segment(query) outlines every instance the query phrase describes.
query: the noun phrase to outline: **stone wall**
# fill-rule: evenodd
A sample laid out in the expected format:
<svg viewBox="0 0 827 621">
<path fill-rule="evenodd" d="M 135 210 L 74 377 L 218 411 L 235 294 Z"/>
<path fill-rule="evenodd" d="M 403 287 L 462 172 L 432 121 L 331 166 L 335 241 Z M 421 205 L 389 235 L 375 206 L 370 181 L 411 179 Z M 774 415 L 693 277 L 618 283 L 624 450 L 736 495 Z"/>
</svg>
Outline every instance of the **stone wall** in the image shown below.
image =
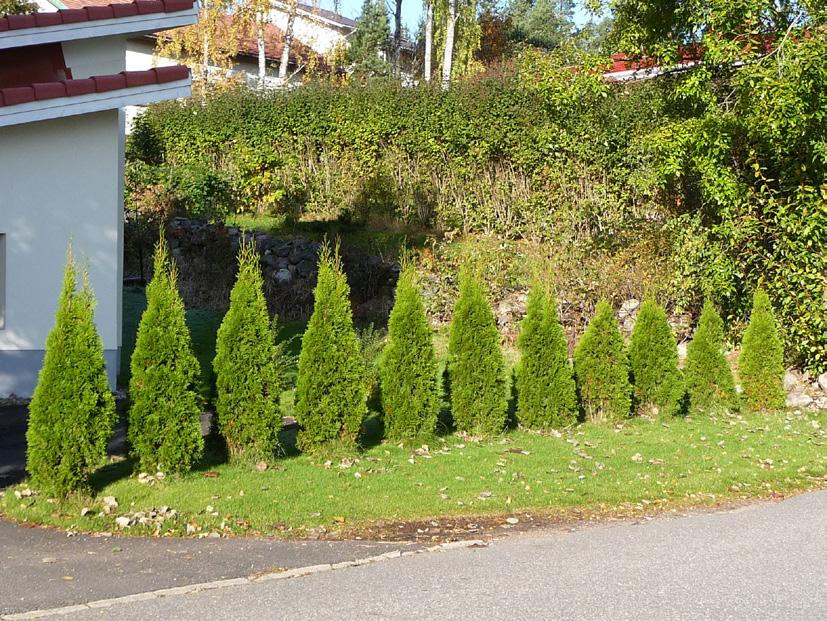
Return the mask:
<svg viewBox="0 0 827 621">
<path fill-rule="evenodd" d="M 260 232 L 245 232 L 236 227 L 226 226 L 220 223 L 212 224 L 204 221 L 176 218 L 170 224 L 167 237 L 179 270 L 179 285 L 187 306 L 225 310 L 229 303 L 229 293 L 233 283 L 236 269 L 235 256 L 243 236 L 254 241 L 261 256 L 261 264 L 265 282 L 265 291 L 271 310 L 283 320 L 308 319 L 312 310 L 313 295 L 317 274 L 317 263 L 321 242 L 299 237 L 284 239 Z M 385 323 L 392 305 L 395 285 L 399 272 L 399 265 L 376 256 L 343 247 L 342 260 L 350 286 L 354 315 L 359 320 Z"/>
</svg>

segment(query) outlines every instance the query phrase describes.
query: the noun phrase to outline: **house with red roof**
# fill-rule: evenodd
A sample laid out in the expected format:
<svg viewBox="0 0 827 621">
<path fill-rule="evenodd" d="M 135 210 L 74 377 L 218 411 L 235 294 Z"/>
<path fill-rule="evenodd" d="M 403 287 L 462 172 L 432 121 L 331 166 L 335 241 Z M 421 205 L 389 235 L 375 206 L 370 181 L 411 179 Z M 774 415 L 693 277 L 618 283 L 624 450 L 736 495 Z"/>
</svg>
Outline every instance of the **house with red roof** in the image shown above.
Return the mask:
<svg viewBox="0 0 827 621">
<path fill-rule="evenodd" d="M 185 66 L 168 66 L 135 71 L 125 69 L 127 39 L 196 23 L 197 13 L 192 0 L 137 0 L 130 2 L 0 17 L 0 397 L 31 395 L 42 363 L 46 337 L 53 324 L 68 242 L 72 242 L 75 255 L 86 264 L 98 302 L 96 314 L 113 388 L 121 343 L 123 217 L 124 107 L 188 96 L 191 92 L 190 72 Z"/>
</svg>

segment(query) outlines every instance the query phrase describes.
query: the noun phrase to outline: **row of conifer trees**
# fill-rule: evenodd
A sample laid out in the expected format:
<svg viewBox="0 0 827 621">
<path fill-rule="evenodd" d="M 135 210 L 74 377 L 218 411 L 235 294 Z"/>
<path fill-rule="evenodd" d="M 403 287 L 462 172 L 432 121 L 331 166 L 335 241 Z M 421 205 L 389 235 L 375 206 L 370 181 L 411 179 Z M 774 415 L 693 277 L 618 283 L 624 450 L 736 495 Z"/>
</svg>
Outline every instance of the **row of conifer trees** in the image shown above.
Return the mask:
<svg viewBox="0 0 827 621">
<path fill-rule="evenodd" d="M 709 302 L 705 305 L 682 372 L 678 367 L 677 345 L 664 311 L 650 300 L 642 304 L 627 348 L 610 304 L 601 302 L 576 348 L 571 365 L 554 295 L 541 283 L 531 290 L 518 342 L 521 358 L 514 372 L 518 421 L 528 429 L 564 428 L 582 418 L 594 422 L 619 420 L 635 412 L 665 415 L 719 412 L 740 407 L 732 374 L 724 353 L 723 322 Z M 47 340 L 46 357 L 30 407 L 28 466 L 34 485 L 60 495 L 86 487 L 90 472 L 102 461 L 116 419 L 114 402 L 108 387 L 102 344 L 94 325 L 94 299 L 85 274 L 77 290 L 77 271 L 70 251 L 55 325 Z M 198 391 L 199 364 L 193 353 L 174 266 L 163 238 L 156 248 L 153 279 L 146 288 L 147 307 L 140 321 L 131 367 L 128 439 L 140 471 L 188 472 L 201 457 L 204 449 Z M 279 397 L 286 385 L 277 332 L 268 314 L 257 250 L 245 242 L 239 250 L 237 279 L 231 294 L 230 307 L 218 331 L 215 360 L 217 424 L 233 460 L 254 461 L 270 459 L 277 451 L 281 419 Z M 336 442 L 355 449 L 368 410 L 366 370 L 352 318 L 348 286 L 337 249 L 325 244 L 320 255 L 313 313 L 301 342 L 295 400 L 299 448 L 312 452 Z M 480 279 L 467 269 L 460 275 L 460 290 L 450 331 L 445 386 L 456 430 L 478 435 L 498 434 L 506 427 L 510 386 L 495 320 Z M 394 441 L 434 434 L 443 399 L 443 386 L 429 325 L 411 264 L 401 271 L 389 324 L 389 339 L 378 364 L 386 436 Z M 748 407 L 761 411 L 783 407 L 783 353 L 767 295 L 759 288 L 739 360 L 741 382 Z"/>
</svg>

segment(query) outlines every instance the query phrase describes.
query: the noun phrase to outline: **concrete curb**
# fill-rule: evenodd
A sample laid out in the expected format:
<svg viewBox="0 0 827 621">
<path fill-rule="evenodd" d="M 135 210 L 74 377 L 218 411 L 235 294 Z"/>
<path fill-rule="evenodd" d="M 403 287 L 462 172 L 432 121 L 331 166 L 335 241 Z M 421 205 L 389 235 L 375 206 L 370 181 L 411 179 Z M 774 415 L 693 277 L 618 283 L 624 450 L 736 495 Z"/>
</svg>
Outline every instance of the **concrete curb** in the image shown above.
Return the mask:
<svg viewBox="0 0 827 621">
<path fill-rule="evenodd" d="M 57 616 L 63 616 L 82 611 L 110 608 L 135 602 L 196 593 L 206 591 L 296 578 L 353 567 L 373 564 L 401 557 L 473 547 L 488 546 L 483 540 L 467 540 L 447 543 L 418 549 L 405 551 L 397 550 L 366 558 L 330 564 L 322 564 L 237 578 L 220 580 L 145 592 L 114 598 L 98 600 L 81 604 L 4 615 L 0 615 L 1 621 L 25 621 Z"/>
</svg>

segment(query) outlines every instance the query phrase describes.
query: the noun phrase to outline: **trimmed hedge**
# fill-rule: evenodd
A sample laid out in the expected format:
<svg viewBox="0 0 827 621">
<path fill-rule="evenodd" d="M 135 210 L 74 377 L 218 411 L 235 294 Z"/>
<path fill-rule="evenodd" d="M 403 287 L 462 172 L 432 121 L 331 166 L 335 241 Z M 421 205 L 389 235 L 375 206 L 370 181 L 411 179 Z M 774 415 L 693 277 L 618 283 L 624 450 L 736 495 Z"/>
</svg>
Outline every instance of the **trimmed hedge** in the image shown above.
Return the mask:
<svg viewBox="0 0 827 621">
<path fill-rule="evenodd" d="M 529 293 L 526 316 L 523 321 L 517 343 L 521 353 L 520 361 L 515 371 L 517 394 L 517 418 L 522 426 L 532 429 L 544 429 L 564 427 L 576 422 L 578 410 L 576 391 L 572 368 L 568 360 L 567 342 L 563 328 L 558 319 L 555 296 L 540 284 L 536 284 Z"/>
<path fill-rule="evenodd" d="M 632 387 L 629 381 L 629 364 L 618 322 L 611 306 L 607 301 L 601 301 L 597 306 L 593 317 L 575 350 L 574 357 L 575 376 L 583 410 L 587 420 L 598 423 L 619 420 L 630 416 Z"/>
<path fill-rule="evenodd" d="M 216 406 L 219 427 L 232 458 L 249 461 L 270 460 L 278 448 L 278 434 L 281 427 L 281 418 L 278 405 L 280 394 L 286 383 L 280 375 L 277 361 L 278 353 L 265 299 L 258 253 L 253 243 L 242 243 L 239 249 L 237 278 L 230 297 L 230 306 L 218 331 L 214 364 L 217 397 Z"/>
<path fill-rule="evenodd" d="M 671 415 L 678 413 L 683 393 L 682 375 L 678 367 L 678 354 L 676 341 L 664 310 L 652 300 L 645 300 L 638 313 L 629 344 L 629 359 L 633 385 L 633 392 L 638 412 Z"/>
<path fill-rule="evenodd" d="M 359 340 L 354 329 L 349 296 L 350 290 L 344 274 L 338 249 L 325 244 L 320 251 L 317 283 L 314 293 L 314 309 L 302 342 L 298 365 L 295 413 L 301 428 L 298 435 L 298 445 L 303 450 L 313 451 L 338 440 L 348 448 L 356 448 L 362 423 L 367 413 L 365 381 L 365 366 L 361 353 Z"/>
<path fill-rule="evenodd" d="M 434 434 L 440 407 L 440 391 L 438 373 L 438 366 L 432 341 L 432 333 L 416 283 L 415 270 L 409 265 L 402 272 L 397 283 L 395 302 L 389 318 L 389 342 L 382 356 L 380 367 L 382 404 L 385 418 L 385 435 L 390 439 L 396 440 Z"/>
<path fill-rule="evenodd" d="M 140 320 L 135 347 L 131 361 L 130 400 L 128 438 L 141 470 L 149 472 L 183 473 L 189 471 L 202 456 L 204 447 L 200 420 L 201 410 L 197 389 L 200 375 L 199 363 L 193 353 L 189 331 L 185 321 L 184 306 L 177 289 L 177 272 L 169 257 L 166 241 L 162 236 L 155 249 L 153 279 L 146 288 L 147 306 Z"/>
<path fill-rule="evenodd" d="M 734 410 L 738 408 L 738 399 L 731 369 L 724 355 L 724 337 L 723 322 L 711 302 L 707 300 L 704 305 L 696 331 L 688 346 L 686 363 L 684 372 L 688 401 L 688 412 L 694 414 L 715 413 L 721 411 Z"/>
<path fill-rule="evenodd" d="M 76 290 L 77 272 L 70 246 L 54 326 L 47 337 L 45 359 L 29 409 L 29 420 L 27 432 L 27 468 L 34 486 L 48 493 L 63 497 L 71 492 L 88 489 L 88 475 L 106 458 L 106 447 L 116 420 L 115 402 L 109 387 L 102 342 L 94 322 L 94 297 L 88 281 L 88 276 L 84 271 L 80 291 Z"/>
<path fill-rule="evenodd" d="M 496 434 L 503 431 L 507 419 L 508 387 L 505 374 L 505 364 L 500 345 L 500 338 L 493 313 L 482 285 L 476 277 L 467 270 L 460 275 L 460 289 L 450 330 L 447 367 L 453 418 L 457 430 L 474 434 Z"/>
<path fill-rule="evenodd" d="M 754 292 L 752 312 L 749 325 L 743 336 L 738 371 L 747 407 L 755 411 L 765 411 L 783 408 L 785 404 L 785 393 L 783 385 L 784 372 L 783 345 L 779 336 L 772 307 L 768 295 L 763 289 L 759 288 Z"/>
</svg>

